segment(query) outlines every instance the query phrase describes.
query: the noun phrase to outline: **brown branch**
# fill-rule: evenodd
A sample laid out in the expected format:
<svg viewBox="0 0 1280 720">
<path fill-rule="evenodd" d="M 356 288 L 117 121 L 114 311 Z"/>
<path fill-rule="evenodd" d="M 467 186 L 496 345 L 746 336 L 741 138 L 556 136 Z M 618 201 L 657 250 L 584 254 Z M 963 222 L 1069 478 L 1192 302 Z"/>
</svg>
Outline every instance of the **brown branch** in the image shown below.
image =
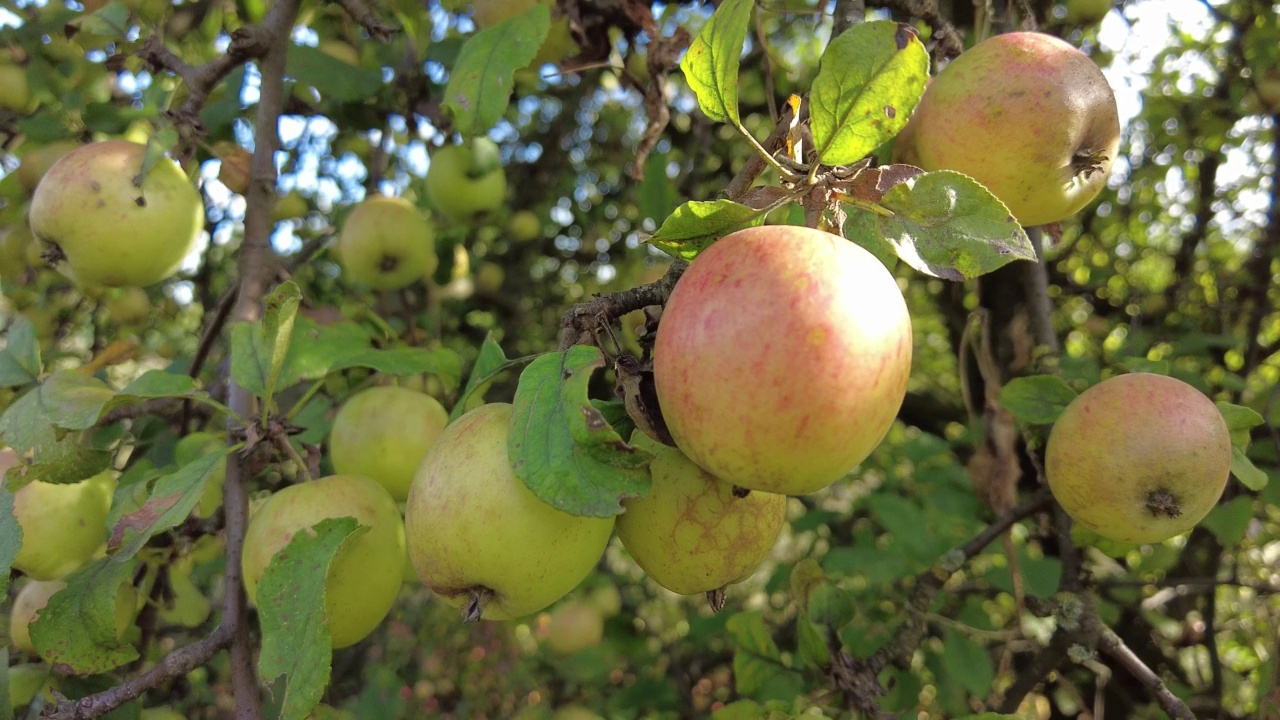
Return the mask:
<svg viewBox="0 0 1280 720">
<path fill-rule="evenodd" d="M 1100 649 L 1114 659 L 1142 684 L 1163 709 L 1172 717 L 1178 720 L 1195 720 L 1195 716 L 1183 701 L 1171 692 L 1161 679 L 1132 651 L 1114 631 L 1109 628 L 1103 628 L 1098 644 Z"/>
<path fill-rule="evenodd" d="M 676 259 L 662 278 L 655 282 L 619 292 L 599 296 L 571 307 L 563 316 L 560 337 L 560 347 L 562 351 L 579 344 L 595 344 L 595 334 L 600 327 L 630 312 L 654 305 L 665 305 L 677 281 L 687 267 L 687 263 Z"/>
<path fill-rule="evenodd" d="M 383 42 L 389 40 L 391 36 L 400 31 L 398 27 L 383 22 L 377 18 L 363 0 L 333 0 L 346 11 L 348 15 L 365 29 L 373 39 Z"/>
<path fill-rule="evenodd" d="M 1280 122 L 1273 122 L 1273 132 L 1272 147 L 1273 153 L 1271 182 L 1267 223 L 1243 269 L 1248 279 L 1245 288 L 1249 310 L 1246 321 L 1244 363 L 1240 373 L 1246 376 L 1262 364 L 1268 354 L 1261 340 L 1261 332 L 1264 320 L 1270 311 L 1269 292 L 1273 288 L 1271 266 L 1280 254 Z"/>
<path fill-rule="evenodd" d="M 865 16 L 866 6 L 865 0 L 837 0 L 833 12 L 833 27 L 831 37 L 832 41 L 854 25 L 862 22 Z"/>
</svg>

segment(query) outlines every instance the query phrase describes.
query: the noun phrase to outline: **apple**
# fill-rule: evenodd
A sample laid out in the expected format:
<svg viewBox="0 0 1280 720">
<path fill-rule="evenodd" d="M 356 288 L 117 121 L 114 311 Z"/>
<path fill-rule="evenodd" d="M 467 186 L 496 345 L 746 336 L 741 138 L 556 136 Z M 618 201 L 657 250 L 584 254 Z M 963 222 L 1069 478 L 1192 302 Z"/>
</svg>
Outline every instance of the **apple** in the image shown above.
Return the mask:
<svg viewBox="0 0 1280 720">
<path fill-rule="evenodd" d="M 475 285 L 477 290 L 493 294 L 499 292 L 505 280 L 505 271 L 502 266 L 490 261 L 480 262 L 475 271 Z"/>
<path fill-rule="evenodd" d="M 118 326 L 127 326 L 142 322 L 150 316 L 152 309 L 152 304 L 145 290 L 137 287 L 128 287 L 119 289 L 106 295 L 104 302 L 106 314 L 112 323 Z"/>
<path fill-rule="evenodd" d="M 1113 0 L 1066 0 L 1066 21 L 1071 24 L 1078 25 L 1093 25 L 1099 23 L 1114 6 Z"/>
<path fill-rule="evenodd" d="M 30 150 L 23 153 L 20 166 L 16 172 L 19 183 L 28 193 L 34 191 L 45 174 L 59 159 L 71 151 L 81 147 L 81 143 L 74 140 L 59 140 Z"/>
<path fill-rule="evenodd" d="M 453 222 L 466 223 L 482 220 L 502 206 L 506 198 L 507 184 L 505 173 L 501 164 L 497 145 L 486 137 L 477 137 L 462 145 L 446 145 L 433 152 L 425 180 L 427 194 L 434 207 Z"/>
<path fill-rule="evenodd" d="M 306 199 L 296 189 L 290 191 L 282 197 L 278 197 L 276 202 L 273 206 L 272 215 L 273 222 L 278 222 L 296 219 L 305 217 L 309 209 Z"/>
<path fill-rule="evenodd" d="M 225 446 L 227 441 L 223 434 L 215 432 L 192 432 L 180 439 L 176 444 L 174 450 L 175 461 L 177 465 L 184 466 L 207 454 Z M 213 476 L 207 479 L 199 502 L 193 511 L 193 515 L 198 518 L 209 518 L 222 505 L 226 471 L 226 458 L 224 457 L 215 470 Z"/>
<path fill-rule="evenodd" d="M 541 235 L 542 224 L 537 214 L 528 210 L 519 210 L 513 214 L 508 223 L 508 232 L 512 240 L 521 243 L 532 241 Z"/>
<path fill-rule="evenodd" d="M 374 386 L 353 395 L 342 404 L 335 417 L 329 436 L 329 450 L 335 473 L 365 475 L 382 485 L 398 503 L 406 500 L 415 473 L 423 457 L 448 424 L 448 413 L 436 399 L 425 393 L 398 386 Z"/>
<path fill-rule="evenodd" d="M 107 540 L 106 521 L 111 505 L 116 482 L 113 472 L 107 471 L 77 483 L 57 484 L 34 480 L 14 492 L 14 514 L 23 530 L 22 544 L 11 566 L 38 580 L 54 580 L 63 578 L 86 564 Z"/>
<path fill-rule="evenodd" d="M 433 271 L 438 261 L 434 247 L 434 232 L 426 218 L 408 199 L 377 196 L 371 196 L 356 206 L 343 222 L 337 243 L 338 256 L 345 272 L 354 280 L 379 290 L 396 290 L 407 286 Z"/>
<path fill-rule="evenodd" d="M 622 611 L 622 596 L 616 586 L 610 584 L 598 587 L 591 591 L 586 600 L 606 618 L 614 617 Z"/>
<path fill-rule="evenodd" d="M 581 705 L 574 704 L 563 706 L 556 710 L 552 717 L 552 720 L 604 720 L 603 716 Z"/>
<path fill-rule="evenodd" d="M 43 695 L 46 704 L 55 702 L 53 677 L 48 667 L 41 664 L 31 663 L 26 663 L 7 667 L 10 706 L 14 709 L 30 705 L 37 694 Z M 16 717 L 24 717 L 21 713 Z"/>
<path fill-rule="evenodd" d="M 786 496 L 773 493 L 743 490 L 704 471 L 677 449 L 661 444 L 640 432 L 632 436 L 633 444 L 655 454 L 649 466 L 652 482 L 649 496 L 624 500 L 625 511 L 617 520 L 617 534 L 625 549 L 647 574 L 663 587 L 680 594 L 691 595 L 717 590 L 749 578 L 772 549 L 785 521 Z"/>
<path fill-rule="evenodd" d="M 1191 530 L 1218 502 L 1230 473 L 1232 449 L 1228 426 L 1214 403 L 1193 387 L 1177 379 L 1150 373 L 1133 373 L 1116 376 L 1094 385 L 1073 400 L 1053 425 L 1045 452 L 1045 475 L 1053 495 L 1072 519 L 1105 538 L 1124 543 L 1156 543 Z"/>
<path fill-rule="evenodd" d="M 542 502 L 515 476 L 508 455 L 508 430 L 513 406 L 496 402 L 472 410 L 448 426 L 424 458 L 414 478 L 406 506 L 406 530 L 412 562 L 423 583 L 450 604 L 459 607 L 467 604 L 470 617 L 478 607 L 484 618 L 494 620 L 517 618 L 538 612 L 570 592 L 589 574 L 607 547 L 614 525 L 614 518 L 579 517 Z"/>
<path fill-rule="evenodd" d="M 10 63 L 0 63 L 0 108 L 20 113 L 25 113 L 32 109 L 33 102 L 28 83 L 26 69 Z"/>
<path fill-rule="evenodd" d="M 10 612 L 9 632 L 13 647 L 18 650 L 33 654 L 37 652 L 30 635 L 30 627 L 38 618 L 39 612 L 46 607 L 50 599 L 68 585 L 62 580 L 43 581 L 33 580 L 26 583 L 17 594 Z M 125 583 L 118 589 L 115 600 L 115 622 L 117 639 L 123 639 L 132 624 L 139 608 L 139 595 L 132 585 Z"/>
<path fill-rule="evenodd" d="M 16 282 L 25 276 L 28 265 L 28 250 L 34 243 L 34 239 L 27 227 L 20 225 L 15 227 L 8 228 L 0 238 L 0 280 L 7 282 Z"/>
<path fill-rule="evenodd" d="M 586 648 L 596 646 L 602 641 L 604 634 L 604 618 L 600 610 L 587 603 L 579 601 L 571 601 L 559 605 L 550 615 L 545 643 L 549 649 L 557 655 L 568 656 Z"/>
<path fill-rule="evenodd" d="M 84 145 L 63 156 L 49 169 L 37 187 L 31 204 L 30 221 L 32 231 L 41 242 L 55 249 L 55 255 L 65 259 L 64 271 L 79 283 L 112 287 L 152 285 L 174 274 L 203 229 L 204 211 L 202 199 L 177 163 L 162 157 L 147 175 L 140 188 L 133 183 L 142 168 L 146 146 L 116 139 Z"/>
<path fill-rule="evenodd" d="M 959 56 L 931 81 L 915 111 L 915 146 L 921 168 L 928 171 L 948 169 L 969 175 L 987 187 L 1024 227 L 1058 222 L 1082 209 L 1103 190 L 1119 145 L 1120 128 L 1114 93 L 1096 64 L 1077 48 L 1054 36 L 1033 32 L 1014 32 L 990 37 Z"/>
<path fill-rule="evenodd" d="M 287 487 L 274 493 L 261 504 L 251 518 L 245 537 L 242 564 L 245 588 L 251 602 L 256 602 L 259 579 L 272 557 L 287 546 L 296 532 L 306 530 L 328 518 L 353 517 L 369 530 L 347 539 L 334 557 L 325 580 L 325 607 L 333 649 L 352 645 L 369 635 L 385 618 L 395 600 L 402 582 L 405 543 L 404 526 L 395 502 L 382 486 L 368 478 L 356 475 L 334 475 Z"/>
<path fill-rule="evenodd" d="M 912 355 L 911 321 L 900 289 L 884 265 L 855 243 L 817 230 L 793 226 L 763 226 L 735 232 L 717 241 L 695 259 L 676 284 L 658 324 L 654 353 L 654 376 L 660 408 L 677 446 L 696 464 L 722 480 L 746 489 L 783 494 L 804 494 L 818 491 L 843 477 L 868 456 L 888 431 L 905 396 Z"/>
</svg>

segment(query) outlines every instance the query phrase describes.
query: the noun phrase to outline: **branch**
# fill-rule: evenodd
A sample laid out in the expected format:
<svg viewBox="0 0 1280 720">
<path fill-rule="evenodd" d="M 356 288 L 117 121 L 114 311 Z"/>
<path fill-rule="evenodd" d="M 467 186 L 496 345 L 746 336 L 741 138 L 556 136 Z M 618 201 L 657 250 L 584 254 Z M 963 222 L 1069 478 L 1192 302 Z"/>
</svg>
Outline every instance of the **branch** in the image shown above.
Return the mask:
<svg viewBox="0 0 1280 720">
<path fill-rule="evenodd" d="M 1133 652 L 1113 630 L 1104 627 L 1099 642 L 1099 648 L 1114 659 L 1141 683 L 1167 713 L 1178 720 L 1196 720 L 1194 715 L 1184 702 L 1170 691 L 1161 679 Z"/>
<path fill-rule="evenodd" d="M 752 153 L 741 169 L 726 186 L 722 194 L 725 198 L 737 201 L 742 197 L 766 168 L 768 163 L 758 154 Z M 782 148 L 790 127 L 793 114 L 788 104 L 775 128 L 761 146 L 772 155 Z M 807 102 L 802 109 L 801 123 L 807 121 Z"/>
<path fill-rule="evenodd" d="M 399 31 L 397 27 L 383 22 L 375 16 L 363 0 L 333 0 L 346 11 L 348 15 L 365 29 L 373 39 L 383 42 L 389 40 L 392 35 Z"/>
<path fill-rule="evenodd" d="M 563 317 L 560 338 L 560 347 L 562 351 L 579 344 L 595 344 L 595 333 L 602 326 L 630 312 L 654 305 L 664 305 L 679 278 L 688 266 L 686 262 L 675 260 L 663 277 L 655 282 L 631 289 L 596 297 L 591 300 L 573 305 Z"/>
</svg>

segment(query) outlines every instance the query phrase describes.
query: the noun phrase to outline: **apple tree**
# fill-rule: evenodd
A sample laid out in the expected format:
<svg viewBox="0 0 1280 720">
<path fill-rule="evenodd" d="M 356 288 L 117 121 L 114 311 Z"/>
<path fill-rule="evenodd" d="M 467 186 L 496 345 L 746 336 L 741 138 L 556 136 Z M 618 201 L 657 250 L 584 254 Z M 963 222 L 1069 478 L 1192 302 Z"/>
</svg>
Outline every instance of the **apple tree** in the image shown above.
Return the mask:
<svg viewBox="0 0 1280 720">
<path fill-rule="evenodd" d="M 0 718 L 844 718 L 1275 717 L 1280 703 L 1280 482 L 1280 394 L 1280 17 L 1265 0 L 1163 4 L 1157 1 L 723 0 L 716 2 L 505 0 L 5 0 L 0 3 L 0 520 L 4 633 Z"/>
</svg>

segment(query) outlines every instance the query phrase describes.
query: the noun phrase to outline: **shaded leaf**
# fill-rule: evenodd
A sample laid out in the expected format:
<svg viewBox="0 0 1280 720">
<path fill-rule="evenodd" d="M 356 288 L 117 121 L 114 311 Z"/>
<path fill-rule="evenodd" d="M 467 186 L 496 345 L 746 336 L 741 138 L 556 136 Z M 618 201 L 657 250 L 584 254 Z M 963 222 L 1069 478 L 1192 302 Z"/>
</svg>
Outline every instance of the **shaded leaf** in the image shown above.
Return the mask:
<svg viewBox="0 0 1280 720">
<path fill-rule="evenodd" d="M 353 102 L 366 100 L 377 93 L 383 85 L 383 79 L 380 72 L 360 67 L 333 56 L 318 48 L 289 43 L 286 60 L 286 75 L 295 79 L 299 84 L 310 87 L 319 93 L 322 98 L 331 98 L 340 102 Z"/>
<path fill-rule="evenodd" d="M 452 114 L 455 129 L 470 136 L 483 134 L 496 124 L 506 111 L 514 85 L 516 71 L 526 67 L 534 60 L 550 29 L 550 9 L 545 3 L 537 3 L 528 12 L 501 22 L 470 37 L 463 46 L 451 73 L 444 95 L 443 106 Z"/>
<path fill-rule="evenodd" d="M 477 389 L 492 379 L 498 374 L 522 362 L 508 360 L 500 345 L 494 340 L 492 331 L 486 335 L 472 369 L 464 390 L 459 397 L 450 414 L 450 422 L 463 414 L 470 395 Z"/>
<path fill-rule="evenodd" d="M 980 697 L 986 697 L 995 676 L 993 664 L 986 650 L 969 637 L 951 630 L 945 630 L 943 634 L 942 664 L 948 674 L 971 694 Z"/>
<path fill-rule="evenodd" d="M 23 531 L 14 513 L 14 504 L 15 500 L 13 492 L 7 487 L 6 483 L 0 482 L 0 574 L 0 596 L 7 596 L 10 578 L 10 569 L 21 547 L 23 536 Z"/>
<path fill-rule="evenodd" d="M 39 388 L 33 388 L 14 401 L 0 416 L 0 441 L 14 449 L 23 463 L 9 470 L 6 475 L 6 485 L 14 491 L 34 479 L 56 483 L 76 482 L 95 475 L 108 467 L 111 453 L 91 446 L 83 432 L 66 432 L 57 428 L 41 404 Z"/>
<path fill-rule="evenodd" d="M 4 332 L 5 347 L 0 352 L 0 387 L 14 387 L 30 383 L 37 380 L 42 368 L 38 337 L 31 322 L 21 315 L 13 317 Z"/>
</svg>

